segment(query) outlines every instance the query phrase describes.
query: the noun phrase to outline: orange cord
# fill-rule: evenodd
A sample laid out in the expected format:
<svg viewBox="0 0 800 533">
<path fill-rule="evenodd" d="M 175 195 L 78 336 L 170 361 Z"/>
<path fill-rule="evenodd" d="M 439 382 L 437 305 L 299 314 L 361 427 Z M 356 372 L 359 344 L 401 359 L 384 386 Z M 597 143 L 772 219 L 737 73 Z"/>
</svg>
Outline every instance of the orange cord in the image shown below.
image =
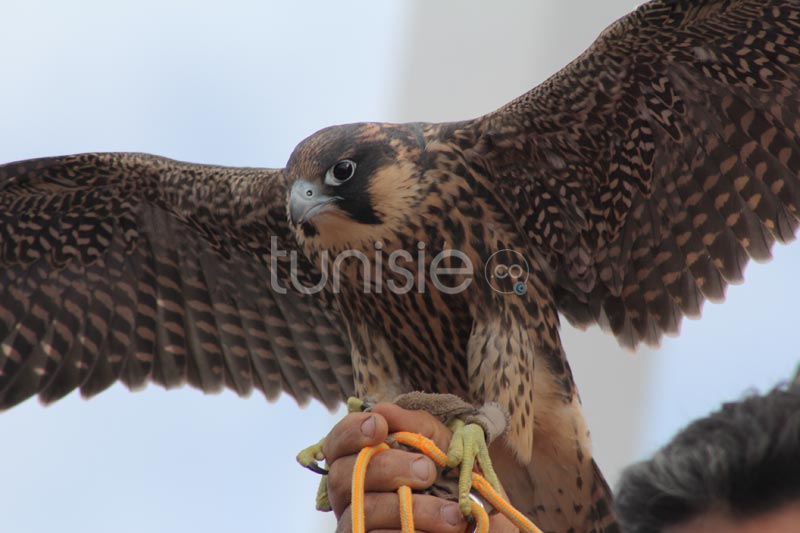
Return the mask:
<svg viewBox="0 0 800 533">
<path fill-rule="evenodd" d="M 475 501 L 470 500 L 472 515 L 475 520 L 475 526 L 473 533 L 489 533 L 489 516 L 484 507 Z"/>
<path fill-rule="evenodd" d="M 352 482 L 352 492 L 353 496 L 351 504 L 353 531 L 355 533 L 365 533 L 364 510 L 364 485 L 367 467 L 369 462 L 374 455 L 379 452 L 390 449 L 389 445 L 384 442 L 374 446 L 362 449 L 357 458 L 356 464 L 353 471 Z"/>
<path fill-rule="evenodd" d="M 414 533 L 414 524 L 412 508 L 412 492 L 410 487 L 403 485 L 398 490 L 402 533 Z"/>
<path fill-rule="evenodd" d="M 369 462 L 375 454 L 390 449 L 389 445 L 385 442 L 374 446 L 362 449 L 357 458 L 352 480 L 352 501 L 351 505 L 353 533 L 365 533 L 364 500 L 364 485 L 367 467 Z M 535 525 L 503 498 L 488 482 L 482 475 L 472 472 L 472 487 L 497 510 L 502 513 L 523 533 L 543 533 Z M 447 465 L 447 456 L 429 439 L 421 435 L 408 432 L 398 432 L 389 436 L 388 441 L 395 441 L 416 448 L 429 457 L 441 467 Z M 411 498 L 412 494 L 410 487 L 404 486 L 399 489 L 401 522 L 403 533 L 414 533 L 414 528 Z M 489 533 L 489 515 L 482 506 L 473 501 L 471 504 L 472 514 L 476 524 L 475 533 Z"/>
</svg>

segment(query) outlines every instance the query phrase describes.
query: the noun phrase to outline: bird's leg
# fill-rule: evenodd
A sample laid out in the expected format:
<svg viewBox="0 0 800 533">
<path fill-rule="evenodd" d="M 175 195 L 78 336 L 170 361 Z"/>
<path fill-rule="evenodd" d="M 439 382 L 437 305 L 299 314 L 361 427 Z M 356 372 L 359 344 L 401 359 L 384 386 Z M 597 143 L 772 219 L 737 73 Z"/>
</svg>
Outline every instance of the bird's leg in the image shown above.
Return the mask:
<svg viewBox="0 0 800 533">
<path fill-rule="evenodd" d="M 461 512 L 466 516 L 471 515 L 470 496 L 472 485 L 472 473 L 475 468 L 476 459 L 480 467 L 483 475 L 496 491 L 500 492 L 500 483 L 492 465 L 486 440 L 484 429 L 479 423 L 468 423 L 457 417 L 447 424 L 453 433 L 447 453 L 448 459 L 447 466 L 451 468 L 459 467 L 458 494 L 458 501 Z"/>
<path fill-rule="evenodd" d="M 297 454 L 296 459 L 302 466 L 316 473 L 321 475 L 316 495 L 315 508 L 320 511 L 328 511 L 332 510 L 327 492 L 327 476 L 328 470 L 320 466 L 319 462 L 325 459 L 322 449 L 325 439 L 323 438 L 317 443 L 302 450 Z"/>
<path fill-rule="evenodd" d="M 324 454 L 322 450 L 325 439 L 323 438 L 318 442 L 302 450 L 297 454 L 296 459 L 301 465 L 316 473 L 324 476 L 329 472 L 324 468 L 319 466 L 319 462 L 325 459 Z M 351 396 L 347 401 L 348 413 L 360 412 L 364 409 L 365 401 Z"/>
<path fill-rule="evenodd" d="M 359 398 L 355 397 L 348 397 L 346 404 L 347 406 L 348 414 L 365 411 L 367 407 L 367 402 Z"/>
<path fill-rule="evenodd" d="M 394 400 L 401 407 L 411 410 L 424 410 L 445 421 L 453 433 L 447 453 L 448 457 L 448 467 L 453 468 L 459 466 L 458 495 L 459 507 L 466 516 L 471 514 L 470 502 L 469 498 L 476 459 L 486 479 L 496 490 L 500 491 L 500 484 L 489 457 L 488 444 L 505 432 L 508 424 L 508 414 L 498 404 L 488 403 L 479 408 L 454 395 L 413 392 L 402 395 Z"/>
<path fill-rule="evenodd" d="M 329 472 L 326 469 L 320 466 L 319 467 L 319 462 L 325 459 L 322 449 L 325 439 L 323 438 L 318 442 L 302 450 L 297 454 L 296 459 L 300 464 L 311 471 L 324 476 Z"/>
<path fill-rule="evenodd" d="M 311 471 L 321 475 L 317 491 L 315 503 L 315 508 L 320 511 L 328 511 L 332 510 L 327 492 L 327 476 L 328 470 L 320 466 L 319 462 L 325 459 L 322 449 L 325 439 L 323 438 L 317 443 L 302 450 L 297 454 L 296 459 L 300 464 Z"/>
<path fill-rule="evenodd" d="M 320 466 L 318 462 L 326 460 L 323 451 L 324 438 L 318 442 L 302 450 L 297 454 L 296 459 L 302 466 L 322 476 L 317 490 L 316 501 L 316 509 L 322 511 L 328 511 L 332 510 L 328 497 L 327 490 L 327 478 L 328 470 Z M 351 396 L 347 401 L 348 414 L 364 410 L 365 402 L 362 400 Z"/>
</svg>

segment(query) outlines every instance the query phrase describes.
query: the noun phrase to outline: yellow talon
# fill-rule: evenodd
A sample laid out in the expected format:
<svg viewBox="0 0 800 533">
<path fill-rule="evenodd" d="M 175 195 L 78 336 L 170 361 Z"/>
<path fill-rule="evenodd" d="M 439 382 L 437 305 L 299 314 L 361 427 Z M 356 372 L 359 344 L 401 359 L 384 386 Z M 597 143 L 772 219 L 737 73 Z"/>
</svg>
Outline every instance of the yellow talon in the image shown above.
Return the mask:
<svg viewBox="0 0 800 533">
<path fill-rule="evenodd" d="M 365 403 L 364 401 L 356 397 L 349 397 L 346 402 L 348 413 L 354 413 L 363 411 Z"/>
<path fill-rule="evenodd" d="M 323 438 L 317 443 L 302 450 L 297 454 L 296 459 L 301 465 L 318 474 L 325 475 L 328 473 L 326 469 L 322 468 L 318 463 L 325 459 L 322 449 L 325 439 Z M 347 405 L 348 413 L 362 412 L 365 402 L 355 397 L 350 397 L 347 401 Z"/>
<path fill-rule="evenodd" d="M 297 454 L 296 459 L 302 466 L 322 476 L 319 483 L 316 496 L 315 505 L 316 509 L 322 511 L 328 511 L 332 510 L 327 493 L 327 476 L 328 470 L 320 466 L 318 462 L 326 460 L 321 449 L 325 440 L 324 438 L 317 443 L 302 450 Z"/>
<path fill-rule="evenodd" d="M 319 466 L 319 462 L 325 459 L 322 449 L 325 439 L 322 439 L 317 443 L 302 450 L 297 454 L 296 459 L 298 463 L 312 471 L 319 474 L 324 475 L 328 474 L 327 470 Z"/>
<path fill-rule="evenodd" d="M 320 479 L 315 500 L 315 506 L 316 510 L 326 512 L 333 510 L 328 496 L 327 489 L 327 476 L 323 475 Z"/>
<path fill-rule="evenodd" d="M 317 490 L 316 501 L 316 509 L 322 511 L 330 511 L 331 507 L 327 492 L 327 478 L 328 470 L 319 463 L 325 460 L 323 450 L 323 446 L 325 439 L 323 438 L 317 443 L 302 450 L 297 454 L 296 459 L 300 465 L 322 476 Z M 355 397 L 350 397 L 347 401 L 347 405 L 348 413 L 360 412 L 364 409 L 365 402 Z"/>
<path fill-rule="evenodd" d="M 459 508 L 465 516 L 471 515 L 470 493 L 472 486 L 472 473 L 474 469 L 476 460 L 480 464 L 484 477 L 495 490 L 500 491 L 500 484 L 491 462 L 483 428 L 477 424 L 465 424 L 463 420 L 455 419 L 448 424 L 453 433 L 447 453 L 448 459 L 447 466 L 453 468 L 460 465 L 458 488 L 458 494 Z"/>
</svg>

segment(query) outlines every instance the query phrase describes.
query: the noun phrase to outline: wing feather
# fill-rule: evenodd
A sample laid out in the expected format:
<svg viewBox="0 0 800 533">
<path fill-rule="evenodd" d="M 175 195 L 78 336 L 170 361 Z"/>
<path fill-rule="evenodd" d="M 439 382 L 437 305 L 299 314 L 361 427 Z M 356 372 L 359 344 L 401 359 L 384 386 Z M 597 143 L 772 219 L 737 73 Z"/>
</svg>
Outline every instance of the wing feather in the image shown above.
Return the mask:
<svg viewBox="0 0 800 533">
<path fill-rule="evenodd" d="M 697 316 L 704 299 L 721 300 L 727 284 L 740 282 L 748 259 L 767 260 L 773 242 L 793 240 L 800 216 L 800 3 L 788 0 L 659 0 L 646 4 L 607 29 L 585 53 L 546 82 L 497 111 L 462 127 L 473 132 L 474 152 L 495 177 L 496 192 L 519 218 L 522 229 L 552 275 L 558 307 L 577 326 L 596 322 L 612 330 L 623 344 L 658 343 L 663 333 L 676 333 L 683 315 Z"/>
<path fill-rule="evenodd" d="M 244 396 L 256 388 L 273 400 L 284 390 L 303 403 L 313 396 L 332 408 L 353 391 L 349 344 L 337 305 L 328 293 L 302 294 L 291 286 L 289 259 L 270 255 L 273 237 L 282 251 L 297 253 L 285 216 L 286 181 L 281 170 L 224 168 L 181 163 L 147 154 L 82 154 L 0 165 L 0 410 L 37 394 L 45 402 L 55 401 L 78 387 L 86 397 L 98 393 L 119 380 L 135 390 L 151 380 L 167 388 L 188 384 L 212 393 L 227 387 Z M 298 253 L 296 277 L 306 283 L 319 273 Z"/>
</svg>

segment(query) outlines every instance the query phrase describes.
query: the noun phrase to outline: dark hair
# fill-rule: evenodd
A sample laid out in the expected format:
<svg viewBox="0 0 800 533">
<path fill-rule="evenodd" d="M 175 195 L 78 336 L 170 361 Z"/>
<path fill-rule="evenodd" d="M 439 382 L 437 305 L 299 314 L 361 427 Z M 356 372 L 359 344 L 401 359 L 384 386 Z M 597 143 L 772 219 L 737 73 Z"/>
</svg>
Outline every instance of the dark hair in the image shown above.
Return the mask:
<svg viewBox="0 0 800 533">
<path fill-rule="evenodd" d="M 800 497 L 800 386 L 776 388 L 764 396 L 750 396 L 738 402 L 724 404 L 720 410 L 692 423 L 677 435 L 651 459 L 628 467 L 622 474 L 616 498 L 618 520 L 626 533 L 656 533 L 669 526 L 680 524 L 713 509 L 718 509 L 736 517 L 748 517 L 775 509 Z"/>
</svg>

